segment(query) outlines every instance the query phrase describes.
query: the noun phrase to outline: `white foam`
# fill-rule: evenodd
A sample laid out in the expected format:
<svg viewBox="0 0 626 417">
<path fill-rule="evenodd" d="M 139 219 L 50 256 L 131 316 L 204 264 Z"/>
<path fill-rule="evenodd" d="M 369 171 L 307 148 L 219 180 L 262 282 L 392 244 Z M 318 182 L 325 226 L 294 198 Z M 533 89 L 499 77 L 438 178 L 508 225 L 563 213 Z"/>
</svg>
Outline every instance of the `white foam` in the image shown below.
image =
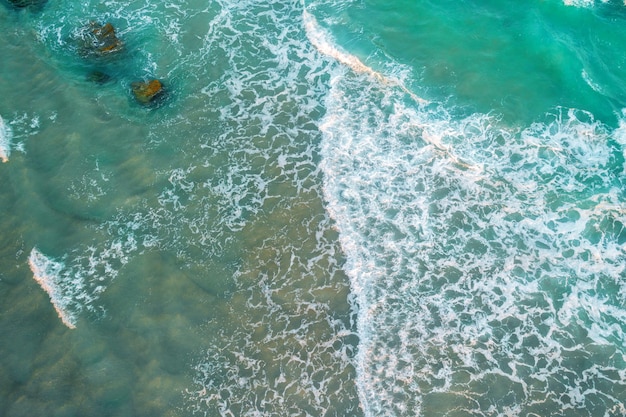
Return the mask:
<svg viewBox="0 0 626 417">
<path fill-rule="evenodd" d="M 595 0 L 563 0 L 564 4 L 568 6 L 585 7 L 593 6 L 595 2 Z"/>
<path fill-rule="evenodd" d="M 64 265 L 49 258 L 44 255 L 37 249 L 33 248 L 29 256 L 29 265 L 35 279 L 48 295 L 60 319 L 68 328 L 73 329 L 76 327 L 77 316 L 71 311 L 72 299 L 65 293 L 64 288 L 62 272 L 64 268 Z"/>
<path fill-rule="evenodd" d="M 595 83 L 587 72 L 587 71 L 583 69 L 581 75 L 583 79 L 587 84 L 591 88 L 595 91 L 602 94 L 603 92 L 601 87 L 596 83 Z"/>
<path fill-rule="evenodd" d="M 200 56 L 189 62 L 198 63 L 199 81 L 207 83 L 202 100 L 220 97 L 217 116 L 223 129 L 203 140 L 198 160 L 206 154 L 207 164 L 170 171 L 163 176 L 170 182 L 158 198 L 163 207 L 177 211 L 176 221 L 185 225 L 202 251 L 207 251 L 229 237 L 223 231 L 246 231 L 244 239 L 259 239 L 253 251 L 244 251 L 237 267 L 235 297 L 239 308 L 230 312 L 238 325 L 216 329 L 214 341 L 197 365 L 193 389 L 188 391 L 189 406 L 200 415 L 265 415 L 293 413 L 303 410 L 312 415 L 352 414 L 335 410 L 358 404 L 352 380 L 348 345 L 341 340 L 352 332 L 330 314 L 331 306 L 317 299 L 316 292 L 333 293 L 335 284 L 319 282 L 337 271 L 336 248 L 326 237 L 330 227 L 329 220 L 320 212 L 310 217 L 309 204 L 320 199 L 316 119 L 324 110 L 321 100 L 326 90 L 327 65 L 336 66 L 335 62 L 319 54 L 308 42 L 302 26 L 300 4 L 279 1 L 247 2 L 218 0 L 219 11 L 208 26 Z M 224 66 L 223 76 L 202 78 L 207 60 L 220 62 Z M 306 214 L 287 219 L 281 218 L 299 207 L 305 208 Z M 227 166 L 214 158 L 214 154 L 229 155 Z M 291 224 L 273 231 L 273 225 L 284 221 Z"/>
<path fill-rule="evenodd" d="M 322 54 L 335 59 L 340 63 L 350 68 L 354 71 L 367 74 L 373 77 L 383 84 L 388 84 L 392 86 L 398 86 L 414 100 L 422 105 L 428 102 L 421 98 L 404 86 L 401 80 L 389 77 L 365 65 L 359 58 L 344 51 L 333 41 L 331 35 L 320 27 L 314 16 L 305 9 L 303 12 L 303 21 L 307 36 L 312 45 Z"/>
<path fill-rule="evenodd" d="M 623 233 L 624 215 L 619 191 L 611 187 L 616 175 L 613 169 L 615 148 L 611 141 L 623 132 L 612 132 L 586 112 L 563 108 L 524 129 L 505 128 L 492 116 L 477 114 L 458 120 L 439 106 L 407 105 L 404 91 L 366 73 L 345 71 L 336 75 L 326 102 L 327 112 L 323 122 L 322 163 L 329 214 L 337 221 L 341 243 L 348 258 L 346 268 L 359 304 L 358 324 L 360 343 L 357 366 L 359 393 L 367 416 L 428 415 L 424 407 L 435 392 L 452 398 L 461 391 L 465 399 L 459 409 L 468 415 L 529 414 L 536 412 L 534 406 L 542 401 L 555 409 L 571 408 L 584 413 L 584 404 L 597 393 L 577 388 L 586 381 L 603 379 L 602 373 L 614 371 L 610 356 L 593 347 L 608 345 L 622 350 L 624 335 L 615 323 L 623 321 L 626 311 L 621 307 L 626 285 L 617 279 L 626 272 L 626 246 Z M 514 404 L 494 397 L 492 409 L 480 408 L 484 395 L 478 387 L 504 383 L 516 398 Z M 561 358 L 580 354 L 593 358 L 594 369 L 574 370 Z M 558 385 L 570 401 L 549 393 L 546 384 L 564 374 L 572 375 L 574 383 Z M 617 407 L 620 400 L 608 391 L 599 393 L 608 408 Z M 623 389 L 624 380 L 611 378 L 612 390 Z M 440 399 L 442 409 L 431 413 L 444 414 L 446 405 Z M 602 288 L 616 286 L 618 294 Z"/>
<path fill-rule="evenodd" d="M 7 125 L 0 115 L 0 159 L 4 163 L 8 162 L 11 151 L 12 130 L 8 124 Z"/>
<path fill-rule="evenodd" d="M 563 2 L 566 6 L 583 7 L 591 7 L 595 5 L 596 1 L 597 0 L 563 0 Z M 610 0 L 601 0 L 602 3 L 606 3 Z"/>
<path fill-rule="evenodd" d="M 113 221 L 105 223 L 100 226 L 111 235 L 98 246 L 79 247 L 69 253 L 73 256 L 64 255 L 62 262 L 45 255 L 36 248 L 33 248 L 29 257 L 29 264 L 35 279 L 48 294 L 59 317 L 68 328 L 75 328 L 79 315 L 86 311 L 100 317 L 106 310 L 98 304 L 98 300 L 107 287 L 118 275 L 123 266 L 129 262 L 130 258 L 139 248 L 139 243 L 135 237 L 141 226 L 133 219 L 126 219 L 122 225 Z M 155 238 L 148 233 L 142 233 L 142 242 L 155 245 Z"/>
<path fill-rule="evenodd" d="M 567 6 L 581 7 L 585 7 L 587 8 L 595 6 L 596 3 L 598 3 L 598 0 L 563 0 L 563 3 Z M 599 0 L 600 3 L 608 3 L 612 0 Z M 626 0 L 622 2 L 626 7 Z"/>
</svg>

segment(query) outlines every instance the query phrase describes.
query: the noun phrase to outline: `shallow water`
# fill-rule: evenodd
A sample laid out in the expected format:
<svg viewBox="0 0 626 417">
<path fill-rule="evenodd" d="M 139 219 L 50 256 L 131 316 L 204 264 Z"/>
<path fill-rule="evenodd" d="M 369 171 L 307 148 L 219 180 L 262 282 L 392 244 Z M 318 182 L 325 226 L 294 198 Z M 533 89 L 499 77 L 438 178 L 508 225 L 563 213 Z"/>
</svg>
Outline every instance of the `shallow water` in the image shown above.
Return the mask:
<svg viewBox="0 0 626 417">
<path fill-rule="evenodd" d="M 624 80 L 625 8 L 621 2 L 538 1 L 518 6 L 502 2 L 292 1 L 74 2 L 49 0 L 42 8 L 0 7 L 0 56 L 0 89 L 1 269 L 0 414 L 8 416 L 192 416 L 468 416 L 611 416 L 625 414 L 624 287 L 626 241 L 624 201 Z M 112 23 L 124 49 L 104 57 L 84 55 L 80 40 L 91 21 Z M 161 79 L 167 94 L 158 104 L 145 107 L 132 98 L 133 81 Z"/>
<path fill-rule="evenodd" d="M 317 121 L 323 112 L 318 84 L 326 77 L 317 59 L 300 58 L 297 66 L 282 60 L 283 50 L 272 48 L 293 32 L 301 36 L 293 51 L 305 40 L 303 29 L 290 19 L 302 10 L 271 3 L 242 8 L 240 3 L 131 5 L 113 2 L 98 5 L 49 2 L 42 11 L 2 9 L 3 25 L 10 34 L 1 52 L 12 59 L 3 62 L 3 149 L 8 161 L 2 165 L 3 189 L 2 325 L 7 336 L 2 343 L 2 415 L 251 415 L 261 411 L 267 415 L 311 414 L 344 415 L 359 412 L 351 359 L 356 348 L 347 279 L 339 267 L 343 261 L 336 234 L 322 204 Z M 83 58 L 76 46 L 76 34 L 93 19 L 112 21 L 125 48 L 117 57 Z M 130 83 L 149 77 L 161 78 L 169 94 L 160 107 L 143 108 L 131 98 Z M 87 79 L 94 68 L 110 75 L 111 82 L 96 85 Z M 266 44 L 262 49 L 234 49 L 231 43 Z"/>
</svg>

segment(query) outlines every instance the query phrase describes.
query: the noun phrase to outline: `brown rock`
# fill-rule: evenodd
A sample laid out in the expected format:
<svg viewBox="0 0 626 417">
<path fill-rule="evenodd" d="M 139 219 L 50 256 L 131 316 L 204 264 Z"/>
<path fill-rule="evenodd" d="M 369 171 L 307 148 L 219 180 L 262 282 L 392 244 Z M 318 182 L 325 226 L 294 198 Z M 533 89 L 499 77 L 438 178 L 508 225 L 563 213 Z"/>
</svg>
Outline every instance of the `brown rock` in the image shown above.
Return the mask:
<svg viewBox="0 0 626 417">
<path fill-rule="evenodd" d="M 96 22 L 91 22 L 82 35 L 83 46 L 82 44 L 84 53 L 90 55 L 103 56 L 120 51 L 123 47 L 123 44 L 117 36 L 114 28 L 112 24 L 107 22 L 103 26 Z"/>
<path fill-rule="evenodd" d="M 163 85 L 158 79 L 154 79 L 149 81 L 133 82 L 131 85 L 132 91 L 137 101 L 143 104 L 149 104 L 162 95 L 163 91 Z"/>
</svg>

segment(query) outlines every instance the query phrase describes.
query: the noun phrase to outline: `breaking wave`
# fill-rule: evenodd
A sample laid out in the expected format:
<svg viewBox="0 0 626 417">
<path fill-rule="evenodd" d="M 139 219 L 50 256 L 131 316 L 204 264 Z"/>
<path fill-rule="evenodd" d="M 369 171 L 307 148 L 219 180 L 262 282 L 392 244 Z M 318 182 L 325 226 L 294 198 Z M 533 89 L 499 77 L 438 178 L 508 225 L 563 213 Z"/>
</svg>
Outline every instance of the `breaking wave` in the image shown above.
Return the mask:
<svg viewBox="0 0 626 417">
<path fill-rule="evenodd" d="M 0 115 L 0 160 L 5 163 L 8 162 L 11 151 L 11 147 L 12 131 L 10 127 L 5 122 Z"/>
<path fill-rule="evenodd" d="M 624 328 L 626 287 L 620 278 L 626 271 L 626 213 L 623 208 L 624 153 L 619 131 L 612 131 L 585 111 L 560 108 L 528 127 L 519 129 L 503 125 L 496 116 L 477 114 L 461 118 L 441 105 L 416 102 L 401 88 L 384 83 L 370 72 L 347 69 L 334 75 L 323 120 L 322 165 L 328 210 L 340 230 L 340 241 L 348 259 L 346 266 L 358 304 L 359 347 L 357 361 L 359 394 L 367 416 L 442 415 L 453 411 L 476 416 L 517 415 L 541 415 L 544 409 L 564 410 L 567 415 L 612 415 L 624 412 Z"/>
<path fill-rule="evenodd" d="M 31 252 L 29 258 L 29 264 L 35 280 L 48 295 L 60 319 L 69 328 L 73 330 L 76 326 L 77 317 L 73 310 L 72 306 L 75 302 L 74 294 L 80 291 L 82 283 L 78 282 L 71 283 L 67 283 L 67 279 L 63 279 L 63 273 L 64 265 L 47 257 L 35 248 Z"/>
</svg>

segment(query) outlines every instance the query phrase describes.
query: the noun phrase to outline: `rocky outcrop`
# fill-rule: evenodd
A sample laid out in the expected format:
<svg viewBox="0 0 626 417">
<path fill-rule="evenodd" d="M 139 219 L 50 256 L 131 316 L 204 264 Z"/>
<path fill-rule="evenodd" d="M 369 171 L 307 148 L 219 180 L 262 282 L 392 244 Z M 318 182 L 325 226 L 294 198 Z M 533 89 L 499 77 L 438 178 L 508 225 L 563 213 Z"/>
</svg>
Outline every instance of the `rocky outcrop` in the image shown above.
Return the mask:
<svg viewBox="0 0 626 417">
<path fill-rule="evenodd" d="M 86 75 L 86 79 L 96 84 L 104 84 L 115 80 L 110 71 L 119 76 L 121 64 L 119 62 L 123 57 L 117 54 L 124 49 L 123 42 L 118 38 L 115 27 L 109 21 L 104 24 L 92 21 L 80 31 L 78 41 L 79 52 L 92 66 L 92 70 Z M 139 103 L 146 106 L 159 106 L 167 94 L 161 81 L 157 79 L 149 79 L 130 83 L 131 92 L 135 100 Z"/>
<path fill-rule="evenodd" d="M 154 103 L 163 97 L 164 91 L 163 85 L 158 79 L 152 79 L 154 80 L 134 82 L 130 85 L 135 98 L 139 103 L 147 105 L 148 104 Z"/>
<path fill-rule="evenodd" d="M 108 22 L 103 25 L 96 22 L 90 22 L 89 26 L 85 28 L 81 35 L 81 51 L 83 55 L 101 57 L 106 56 L 121 51 L 123 48 L 123 44 L 116 34 L 114 26 Z"/>
</svg>

